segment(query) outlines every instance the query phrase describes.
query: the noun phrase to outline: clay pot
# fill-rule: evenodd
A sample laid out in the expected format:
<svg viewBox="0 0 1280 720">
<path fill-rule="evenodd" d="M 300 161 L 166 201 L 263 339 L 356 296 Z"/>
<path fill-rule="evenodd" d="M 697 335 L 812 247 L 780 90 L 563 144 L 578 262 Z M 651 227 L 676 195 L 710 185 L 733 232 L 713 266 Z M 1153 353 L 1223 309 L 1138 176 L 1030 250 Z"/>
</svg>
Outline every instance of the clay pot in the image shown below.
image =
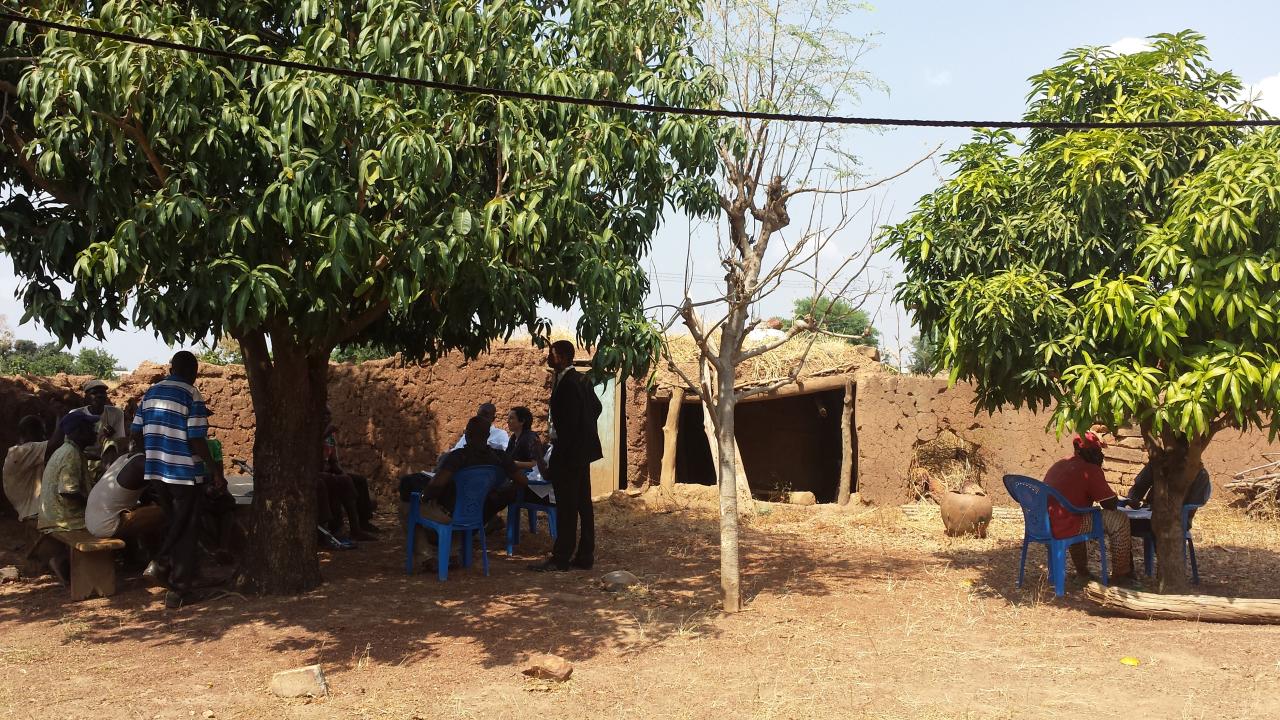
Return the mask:
<svg viewBox="0 0 1280 720">
<path fill-rule="evenodd" d="M 985 538 L 988 525 L 992 516 L 992 500 L 984 494 L 969 494 L 953 491 L 941 494 L 940 503 L 941 515 L 947 535 L 956 536 L 971 534 L 980 538 Z"/>
</svg>

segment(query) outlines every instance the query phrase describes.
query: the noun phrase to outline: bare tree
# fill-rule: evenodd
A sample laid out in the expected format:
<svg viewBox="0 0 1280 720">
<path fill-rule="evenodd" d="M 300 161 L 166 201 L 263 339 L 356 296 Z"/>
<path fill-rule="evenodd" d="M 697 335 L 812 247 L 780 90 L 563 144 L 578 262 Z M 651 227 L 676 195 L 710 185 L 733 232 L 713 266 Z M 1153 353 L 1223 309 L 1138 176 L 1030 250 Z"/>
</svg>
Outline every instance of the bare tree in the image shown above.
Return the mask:
<svg viewBox="0 0 1280 720">
<path fill-rule="evenodd" d="M 703 405 L 720 491 L 723 608 L 731 612 L 741 609 L 738 534 L 739 510 L 752 503 L 735 442 L 734 407 L 745 398 L 773 391 L 796 380 L 818 333 L 805 331 L 822 326 L 822 318 L 798 319 L 780 336 L 748 347 L 744 341 L 761 320 L 752 318 L 752 308 L 785 285 L 802 277 L 815 298 L 841 298 L 859 308 L 876 289 L 864 280 L 875 248 L 870 234 L 844 248 L 840 244 L 861 212 L 875 209 L 870 195 L 857 196 L 893 178 L 863 183 L 855 157 L 846 150 L 847 128 L 820 123 L 784 123 L 741 119 L 722 132 L 718 255 L 725 279 L 708 298 L 693 299 L 691 264 L 687 263 L 683 298 L 677 305 L 664 305 L 664 330 L 682 322 L 700 351 L 696 379 L 667 356 L 668 365 Z M 871 46 L 868 38 L 855 36 L 842 29 L 860 6 L 843 0 L 707 0 L 701 54 L 728 81 L 723 106 L 741 110 L 777 110 L 816 115 L 834 115 L 856 101 L 860 92 L 879 85 L 858 63 Z M 747 386 L 736 383 L 738 365 L 792 342 L 806 343 L 793 366 L 781 377 Z M 807 220 L 793 225 L 793 213 Z"/>
</svg>

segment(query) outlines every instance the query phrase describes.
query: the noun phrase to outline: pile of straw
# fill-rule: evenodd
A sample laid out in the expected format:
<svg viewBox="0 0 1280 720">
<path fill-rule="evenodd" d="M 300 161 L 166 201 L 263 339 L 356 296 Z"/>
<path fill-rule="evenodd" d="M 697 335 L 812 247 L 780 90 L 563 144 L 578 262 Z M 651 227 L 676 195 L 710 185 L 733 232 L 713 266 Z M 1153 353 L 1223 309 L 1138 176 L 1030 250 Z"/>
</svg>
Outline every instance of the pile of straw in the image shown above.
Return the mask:
<svg viewBox="0 0 1280 720">
<path fill-rule="evenodd" d="M 744 362 L 737 369 L 737 382 L 739 386 L 764 384 L 788 376 L 804 357 L 804 365 L 798 377 L 807 378 L 846 374 L 864 370 L 876 370 L 880 368 L 871 348 L 853 345 L 840 338 L 818 337 L 809 348 L 810 335 L 799 335 L 780 347 Z M 666 345 L 671 358 L 687 376 L 696 382 L 698 378 L 699 347 L 689 335 L 668 336 Z M 684 384 L 679 375 L 667 366 L 667 357 L 662 357 L 656 364 L 656 384 L 661 387 L 672 387 Z"/>
</svg>

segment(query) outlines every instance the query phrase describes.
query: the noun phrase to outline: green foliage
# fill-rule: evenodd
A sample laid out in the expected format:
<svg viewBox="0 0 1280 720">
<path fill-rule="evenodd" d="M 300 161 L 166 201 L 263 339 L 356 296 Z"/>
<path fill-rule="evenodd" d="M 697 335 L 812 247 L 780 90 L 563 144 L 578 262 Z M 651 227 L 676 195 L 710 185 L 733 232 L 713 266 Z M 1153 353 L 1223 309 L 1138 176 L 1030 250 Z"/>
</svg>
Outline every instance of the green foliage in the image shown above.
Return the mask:
<svg viewBox="0 0 1280 720">
<path fill-rule="evenodd" d="M 334 350 L 331 356 L 334 362 L 357 363 L 388 358 L 396 355 L 396 350 L 374 343 L 361 343 L 342 346 Z"/>
<path fill-rule="evenodd" d="M 815 328 L 842 335 L 848 344 L 879 347 L 879 331 L 872 326 L 870 317 L 863 309 L 853 307 L 846 299 L 821 297 L 816 299 L 806 297 L 796 299 L 793 303 L 794 318 L 811 318 Z"/>
<path fill-rule="evenodd" d="M 232 339 L 223 337 L 212 345 L 205 345 L 197 354 L 197 358 L 201 364 L 220 365 L 239 365 L 244 363 L 243 355 L 238 343 Z"/>
<path fill-rule="evenodd" d="M 920 202 L 909 219 L 890 229 L 890 244 L 907 271 L 897 296 L 912 312 L 923 333 L 939 337 L 941 361 L 954 378 L 975 381 L 981 406 L 991 410 L 1006 402 L 1037 407 L 1056 400 L 1059 429 L 1137 422 L 1152 435 L 1207 438 L 1224 426 L 1280 428 L 1280 204 L 1280 132 L 1206 127 L 1188 130 L 1104 130 L 1064 133 L 1037 131 L 1020 141 L 1008 132 L 982 132 L 947 158 L 956 173 Z M 1201 36 L 1190 32 L 1152 37 L 1152 50 L 1123 56 L 1096 47 L 1071 51 L 1061 64 L 1034 77 L 1027 120 L 1181 120 L 1257 118 L 1266 114 L 1249 104 L 1236 103 L 1242 84 L 1231 74 L 1211 70 Z"/>
<path fill-rule="evenodd" d="M 14 375 L 25 374 L 43 376 L 50 376 L 62 373 L 73 375 L 87 375 L 105 379 L 115 378 L 118 360 L 104 350 L 84 347 L 75 356 L 61 349 L 61 345 L 56 342 L 41 344 L 27 340 L 11 340 L 0 344 L 0 375 Z"/>
<path fill-rule="evenodd" d="M 639 265 L 667 203 L 703 216 L 715 210 L 716 123 L 707 120 L 462 95 L 228 61 L 13 25 L 7 27 L 0 77 L 8 84 L 6 106 L 15 124 L 0 162 L 0 181 L 19 190 L 0 213 L 1 247 L 14 260 L 28 314 L 66 341 L 131 323 L 154 329 L 167 342 L 266 335 L 277 350 L 289 343 L 314 357 L 346 342 L 375 342 L 415 355 L 483 351 L 491 341 L 525 328 L 540 338 L 550 327 L 537 313 L 538 302 L 583 309 L 578 332 L 602 365 L 638 373 L 656 352 L 658 338 L 640 309 L 649 285 Z M 700 9 L 697 0 L 614 2 L 502 0 L 480 4 L 451 0 L 371 0 L 359 3 L 248 0 L 169 3 L 118 0 L 90 5 L 64 0 L 29 6 L 23 11 L 60 21 L 216 48 L 444 81 L 681 106 L 708 105 L 719 96 L 719 83 L 689 51 L 690 23 Z"/>
<path fill-rule="evenodd" d="M 911 353 L 911 360 L 907 368 L 910 373 L 924 375 L 932 375 L 942 370 L 939 343 L 936 337 L 924 334 L 919 334 L 912 340 Z"/>
</svg>

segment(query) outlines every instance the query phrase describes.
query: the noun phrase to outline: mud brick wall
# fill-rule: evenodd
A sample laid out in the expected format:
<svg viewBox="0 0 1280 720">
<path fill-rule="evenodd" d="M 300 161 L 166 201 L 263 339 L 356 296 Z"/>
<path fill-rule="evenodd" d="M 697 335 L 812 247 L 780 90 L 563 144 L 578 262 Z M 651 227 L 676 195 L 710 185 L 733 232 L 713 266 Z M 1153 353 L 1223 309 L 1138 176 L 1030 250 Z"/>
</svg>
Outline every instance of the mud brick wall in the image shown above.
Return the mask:
<svg viewBox="0 0 1280 720">
<path fill-rule="evenodd" d="M 1050 414 L 1008 409 L 989 416 L 986 412 L 974 413 L 972 386 L 961 384 L 949 389 L 945 379 L 884 374 L 860 376 L 855 411 L 859 453 L 858 488 L 865 500 L 880 504 L 898 504 L 913 500 L 907 474 L 917 443 L 932 440 L 945 429 L 978 446 L 985 468 L 982 484 L 997 503 L 1011 504 L 1001 481 L 1004 474 L 1020 474 L 1040 478 L 1052 463 L 1071 454 L 1070 436 L 1059 438 L 1047 426 Z M 1225 501 L 1231 494 L 1222 489 L 1233 473 L 1266 462 L 1263 453 L 1280 451 L 1280 444 L 1269 443 L 1266 432 L 1226 432 L 1219 433 L 1205 454 L 1204 463 L 1214 483 L 1216 501 Z M 1146 461 L 1141 439 L 1133 430 L 1120 430 L 1115 437 L 1108 436 L 1105 469 L 1112 487 L 1123 494 Z"/>
<path fill-rule="evenodd" d="M 332 364 L 330 368 L 329 404 L 339 431 L 340 458 L 347 470 L 369 476 L 377 495 L 390 498 L 400 475 L 433 468 L 440 453 L 452 447 L 481 402 L 495 402 L 503 427 L 508 409 L 525 404 L 534 414 L 534 427 L 545 439 L 550 376 L 545 364 L 545 352 L 529 346 L 503 345 L 472 361 L 452 354 L 433 364 L 404 364 L 394 359 L 357 364 Z M 197 385 L 211 410 L 210 435 L 222 441 L 226 458 L 252 460 L 255 418 L 243 366 L 202 365 Z M 60 376 L 53 378 L 0 378 L 0 419 L 0 442 L 0 458 L 16 440 L 16 420 L 24 414 L 37 413 L 49 423 L 81 402 L 79 388 L 85 378 Z M 644 443 L 645 393 L 639 383 L 627 382 L 622 396 L 627 422 L 623 435 L 628 481 L 640 486 L 647 478 Z M 111 388 L 111 402 L 125 409 L 130 418 L 145 389 L 168 374 L 165 367 L 146 362 Z"/>
</svg>

